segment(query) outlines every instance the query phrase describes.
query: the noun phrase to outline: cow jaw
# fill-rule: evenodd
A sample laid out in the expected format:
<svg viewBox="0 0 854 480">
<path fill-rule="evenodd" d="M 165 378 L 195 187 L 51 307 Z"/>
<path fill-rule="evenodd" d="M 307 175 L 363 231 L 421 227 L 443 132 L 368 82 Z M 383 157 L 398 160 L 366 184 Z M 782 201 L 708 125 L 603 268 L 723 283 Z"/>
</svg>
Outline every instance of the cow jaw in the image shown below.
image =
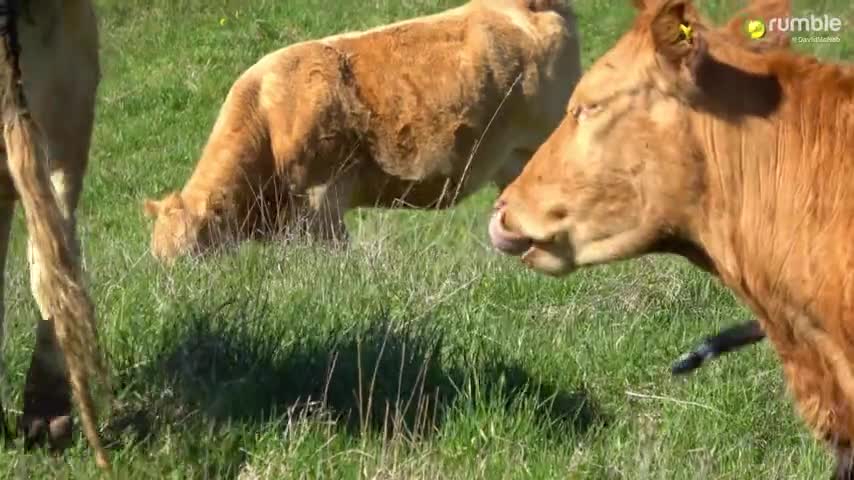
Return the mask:
<svg viewBox="0 0 854 480">
<path fill-rule="evenodd" d="M 615 230 L 606 236 L 591 230 L 585 222 L 571 224 L 564 221 L 556 224 L 549 234 L 535 235 L 529 234 L 525 226 L 531 224 L 524 215 L 513 216 L 510 208 L 502 209 L 495 212 L 490 222 L 489 233 L 492 244 L 496 249 L 505 254 L 520 257 L 521 261 L 530 268 L 545 274 L 556 276 L 566 276 L 581 267 L 597 265 L 630 258 L 646 251 L 657 237 L 657 229 L 640 224 L 625 230 Z"/>
</svg>

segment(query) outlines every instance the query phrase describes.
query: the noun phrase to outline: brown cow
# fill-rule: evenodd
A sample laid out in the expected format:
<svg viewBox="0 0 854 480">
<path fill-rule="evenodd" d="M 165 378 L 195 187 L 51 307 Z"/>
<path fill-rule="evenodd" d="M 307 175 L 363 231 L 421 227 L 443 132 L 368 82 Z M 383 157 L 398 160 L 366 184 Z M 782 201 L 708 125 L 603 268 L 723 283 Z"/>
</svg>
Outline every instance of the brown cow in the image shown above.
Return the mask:
<svg viewBox="0 0 854 480">
<path fill-rule="evenodd" d="M 506 187 L 559 122 L 581 70 L 579 45 L 574 15 L 560 0 L 474 0 L 458 8 L 373 29 L 295 44 L 267 55 L 241 75 L 230 90 L 194 172 L 182 190 L 159 201 L 146 201 L 145 212 L 155 219 L 151 240 L 152 255 L 168 263 L 183 254 L 204 252 L 232 237 L 267 236 L 304 218 L 309 220 L 309 231 L 324 241 L 346 240 L 342 214 L 355 206 L 447 208 L 491 181 Z"/>
<path fill-rule="evenodd" d="M 25 213 L 28 234 L 32 290 L 41 314 L 33 354 L 24 389 L 24 406 L 20 424 L 23 429 L 27 449 L 46 440 L 53 450 L 65 449 L 71 438 L 71 394 L 78 404 L 84 432 L 95 452 L 98 466 L 108 468 L 108 460 L 97 433 L 97 419 L 89 383 L 92 374 L 105 379 L 105 371 L 98 344 L 93 305 L 83 283 L 74 217 L 87 163 L 94 115 L 96 89 L 99 82 L 98 30 L 91 0 L 34 0 L 27 2 L 0 0 L 0 59 L 0 94 L 3 119 L 3 159 L 0 163 L 0 302 L 2 298 L 2 279 L 15 203 L 19 199 Z M 0 435 L 10 436 L 0 404 Z M 3 308 L 0 304 L 0 346 L 2 342 Z"/>
<path fill-rule="evenodd" d="M 582 77 L 569 102 L 567 117 L 498 200 L 490 228 L 492 243 L 500 250 L 520 257 L 527 266 L 551 275 L 566 275 L 581 267 L 628 259 L 654 252 L 677 253 L 717 276 L 752 309 L 782 362 L 789 389 L 806 424 L 836 452 L 836 479 L 854 478 L 851 443 L 854 438 L 854 255 L 849 243 L 854 233 L 854 190 L 849 187 L 854 174 L 854 77 L 851 69 L 782 49 L 759 53 L 706 28 L 689 0 L 665 0 L 642 6 L 632 28 Z"/>
</svg>

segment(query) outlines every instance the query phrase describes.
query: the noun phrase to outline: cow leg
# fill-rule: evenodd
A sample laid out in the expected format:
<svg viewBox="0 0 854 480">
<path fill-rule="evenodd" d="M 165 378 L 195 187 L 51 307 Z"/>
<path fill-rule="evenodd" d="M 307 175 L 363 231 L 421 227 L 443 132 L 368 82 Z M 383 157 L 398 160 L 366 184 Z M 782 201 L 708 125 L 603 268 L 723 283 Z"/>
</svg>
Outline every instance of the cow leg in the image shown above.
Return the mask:
<svg viewBox="0 0 854 480">
<path fill-rule="evenodd" d="M 57 340 L 52 319 L 47 317 L 40 279 L 41 261 L 30 244 L 29 253 L 31 276 L 31 287 L 40 311 L 40 318 L 36 333 L 36 343 L 33 351 L 24 389 L 24 403 L 20 426 L 24 433 L 26 450 L 44 443 L 45 437 L 52 451 L 61 451 L 70 444 L 73 428 L 71 417 L 71 391 L 64 357 Z M 74 213 L 82 185 L 82 172 L 78 166 L 64 170 L 58 170 L 53 173 L 51 179 L 66 221 L 66 233 L 73 255 L 79 256 L 79 246 L 76 233 L 76 221 Z"/>
<path fill-rule="evenodd" d="M 345 248 L 349 241 L 349 236 L 344 221 L 344 215 L 349 208 L 353 189 L 353 180 L 345 178 L 340 178 L 323 185 L 312 187 L 308 192 L 308 201 L 311 212 L 309 222 L 309 234 L 312 239 L 332 248 Z"/>
<path fill-rule="evenodd" d="M 835 448 L 836 460 L 835 470 L 831 480 L 854 480 L 854 456 L 850 447 L 842 447 L 838 446 Z"/>
<path fill-rule="evenodd" d="M 27 373 L 24 391 L 24 407 L 20 425 L 25 437 L 25 448 L 29 449 L 43 444 L 46 438 L 52 450 L 62 450 L 70 443 L 72 431 L 71 412 L 71 392 L 68 380 L 64 358 L 59 348 L 51 318 L 38 321 L 36 344 L 33 351 L 30 367 Z"/>
<path fill-rule="evenodd" d="M 14 200 L 10 198 L 0 200 L 0 432 L 4 445 L 9 446 L 13 439 L 12 433 L 6 418 L 2 402 L 5 397 L 6 373 L 4 352 L 5 338 L 5 327 L 4 323 L 5 313 L 5 272 L 6 260 L 8 253 L 11 226 L 14 210 Z M 7 190 L 11 191 L 11 187 Z"/>
</svg>

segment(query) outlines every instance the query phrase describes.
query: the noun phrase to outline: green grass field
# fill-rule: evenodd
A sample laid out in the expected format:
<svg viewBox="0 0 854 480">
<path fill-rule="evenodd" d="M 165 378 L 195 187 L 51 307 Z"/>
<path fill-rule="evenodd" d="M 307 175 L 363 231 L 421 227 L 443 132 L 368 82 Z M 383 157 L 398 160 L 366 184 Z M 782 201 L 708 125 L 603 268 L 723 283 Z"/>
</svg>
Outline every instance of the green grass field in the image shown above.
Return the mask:
<svg viewBox="0 0 854 480">
<path fill-rule="evenodd" d="M 103 420 L 118 478 L 242 478 L 447 478 L 804 479 L 828 477 L 832 462 L 795 415 L 771 347 L 764 343 L 717 361 L 687 379 L 670 378 L 669 363 L 703 336 L 749 316 L 728 291 L 681 259 L 660 256 L 584 271 L 562 281 L 540 276 L 490 250 L 485 227 L 496 190 L 490 189 L 446 212 L 356 211 L 347 217 L 355 243 L 347 252 L 331 253 L 305 246 L 245 244 L 231 255 L 162 268 L 148 256 L 149 222 L 142 216 L 141 201 L 180 187 L 190 174 L 231 82 L 263 54 L 301 40 L 373 26 L 454 6 L 460 0 L 232 0 L 103 0 L 99 2 L 103 71 L 91 165 L 80 213 L 81 234 L 105 344 L 115 372 L 120 402 Z M 17 415 L 37 314 L 28 290 L 22 223 L 18 217 L 7 279 L 6 402 Z M 56 460 L 42 452 L 0 451 L 1 478 L 93 478 L 97 470 L 82 435 L 68 454 Z M 627 0 L 578 0 L 585 66 L 612 45 L 633 16 Z M 796 13 L 815 12 L 853 18 L 849 0 L 796 0 Z M 851 60 L 854 43 L 850 25 L 841 43 L 808 46 L 822 57 Z M 712 18 L 724 19 L 739 3 L 719 0 L 701 3 Z"/>
</svg>

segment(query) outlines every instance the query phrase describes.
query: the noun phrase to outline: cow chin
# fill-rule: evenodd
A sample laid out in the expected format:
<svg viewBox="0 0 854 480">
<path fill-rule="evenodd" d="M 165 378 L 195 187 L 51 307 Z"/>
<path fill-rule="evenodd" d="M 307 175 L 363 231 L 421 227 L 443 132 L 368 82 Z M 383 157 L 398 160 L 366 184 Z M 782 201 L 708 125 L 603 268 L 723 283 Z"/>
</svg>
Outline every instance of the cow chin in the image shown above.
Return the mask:
<svg viewBox="0 0 854 480">
<path fill-rule="evenodd" d="M 589 240 L 584 223 L 551 235 L 548 241 L 532 241 L 530 248 L 522 254 L 521 259 L 527 266 L 536 271 L 556 277 L 567 275 L 582 267 L 599 265 L 632 258 L 648 250 L 650 240 L 653 236 L 648 229 L 636 228 Z"/>
</svg>

